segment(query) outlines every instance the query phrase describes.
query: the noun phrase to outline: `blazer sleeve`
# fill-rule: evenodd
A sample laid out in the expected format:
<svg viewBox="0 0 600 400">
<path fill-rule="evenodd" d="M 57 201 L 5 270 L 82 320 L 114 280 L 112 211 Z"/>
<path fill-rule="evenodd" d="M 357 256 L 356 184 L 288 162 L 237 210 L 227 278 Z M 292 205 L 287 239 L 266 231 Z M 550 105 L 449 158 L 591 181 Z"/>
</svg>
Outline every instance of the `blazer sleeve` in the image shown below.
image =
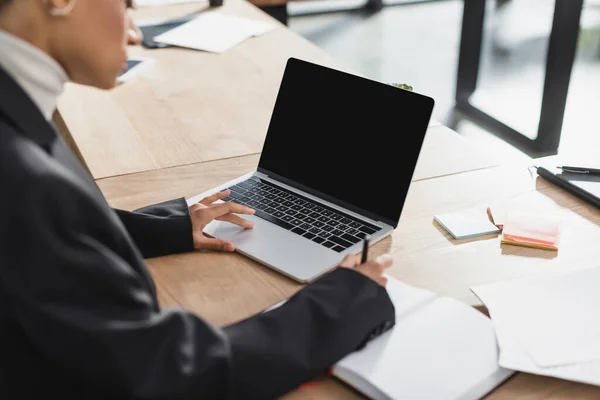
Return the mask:
<svg viewBox="0 0 600 400">
<path fill-rule="evenodd" d="M 110 228 L 89 223 L 94 214 L 112 213 L 103 205 L 86 206 L 92 201 L 85 194 L 69 185 L 47 179 L 36 184 L 32 193 L 14 205 L 13 222 L 0 228 L 9 240 L 0 272 L 0 284 L 9 301 L 12 312 L 30 341 L 44 356 L 68 370 L 88 386 L 111 391 L 115 398 L 160 399 L 265 399 L 279 396 L 321 373 L 342 357 L 363 344 L 372 334 L 394 318 L 394 309 L 384 289 L 359 273 L 346 269 L 338 269 L 305 288 L 279 309 L 259 315 L 221 329 L 182 309 L 159 309 L 154 295 L 140 272 L 130 264 L 112 246 Z"/>
<path fill-rule="evenodd" d="M 192 226 L 187 204 L 185 198 L 181 198 L 130 211 L 114 209 L 144 258 L 156 257 L 171 254 L 187 252 L 194 250 Z"/>
</svg>

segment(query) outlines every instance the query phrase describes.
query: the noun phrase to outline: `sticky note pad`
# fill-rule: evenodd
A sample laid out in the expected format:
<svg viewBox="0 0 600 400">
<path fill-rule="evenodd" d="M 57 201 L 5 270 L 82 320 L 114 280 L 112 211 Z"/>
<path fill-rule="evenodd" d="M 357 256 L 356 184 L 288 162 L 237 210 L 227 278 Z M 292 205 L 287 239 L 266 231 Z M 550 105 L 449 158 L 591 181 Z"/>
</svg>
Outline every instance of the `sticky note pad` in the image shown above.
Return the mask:
<svg viewBox="0 0 600 400">
<path fill-rule="evenodd" d="M 462 239 L 485 235 L 499 232 L 499 228 L 492 223 L 483 211 L 480 212 L 476 210 L 467 210 L 458 212 L 442 214 L 434 216 L 434 219 L 452 235 L 456 239 Z"/>
<path fill-rule="evenodd" d="M 503 228 L 502 243 L 556 251 L 558 250 L 559 224 L 554 220 L 537 216 L 521 215 L 514 215 L 508 214 Z"/>
</svg>

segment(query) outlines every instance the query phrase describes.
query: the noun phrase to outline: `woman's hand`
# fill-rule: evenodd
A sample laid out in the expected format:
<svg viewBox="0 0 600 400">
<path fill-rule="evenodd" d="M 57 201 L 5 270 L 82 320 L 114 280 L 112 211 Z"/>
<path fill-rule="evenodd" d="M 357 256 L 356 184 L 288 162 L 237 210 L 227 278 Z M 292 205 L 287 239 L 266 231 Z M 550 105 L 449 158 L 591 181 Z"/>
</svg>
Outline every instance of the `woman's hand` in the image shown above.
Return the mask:
<svg viewBox="0 0 600 400">
<path fill-rule="evenodd" d="M 360 264 L 360 255 L 349 255 L 344 258 L 339 267 L 350 268 L 359 272 L 373 280 L 380 285 L 385 287 L 387 283 L 387 278 L 383 275 L 385 270 L 389 268 L 393 263 L 393 259 L 389 254 L 385 254 L 363 264 Z"/>
<path fill-rule="evenodd" d="M 237 204 L 229 202 L 214 204 L 217 201 L 225 198 L 230 195 L 230 191 L 227 190 L 208 197 L 195 204 L 191 205 L 189 208 L 193 231 L 193 239 L 195 249 L 207 249 L 231 252 L 235 251 L 235 246 L 227 240 L 210 238 L 205 235 L 203 231 L 207 224 L 214 220 L 226 221 L 239 226 L 249 229 L 253 227 L 253 223 L 233 214 L 242 214 L 251 215 L 255 213 L 253 209 Z"/>
</svg>

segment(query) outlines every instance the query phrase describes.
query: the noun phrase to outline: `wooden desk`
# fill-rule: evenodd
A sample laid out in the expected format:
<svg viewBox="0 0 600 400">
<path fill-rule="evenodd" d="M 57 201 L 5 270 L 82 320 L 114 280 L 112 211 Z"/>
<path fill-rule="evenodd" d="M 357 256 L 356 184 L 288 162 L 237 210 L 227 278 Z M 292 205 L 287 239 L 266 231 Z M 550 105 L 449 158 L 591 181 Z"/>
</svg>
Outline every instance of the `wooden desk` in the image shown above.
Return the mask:
<svg viewBox="0 0 600 400">
<path fill-rule="evenodd" d="M 415 181 L 411 186 L 399 227 L 392 236 L 373 246 L 372 257 L 390 251 L 396 262 L 389 273 L 409 284 L 426 288 L 474 304 L 478 303 L 468 290 L 471 286 L 502 280 L 592 266 L 600 257 L 596 244 L 600 241 L 600 211 L 529 173 L 526 165 L 515 167 L 497 167 Z M 238 254 L 192 253 L 147 260 L 157 284 L 162 306 L 182 306 L 219 325 L 229 324 L 253 314 L 295 293 L 302 286 Z M 536 205 L 540 213 L 558 218 L 563 222 L 559 253 L 501 245 L 497 234 L 470 240 L 454 240 L 432 221 L 434 214 L 474 207 L 484 211 L 488 203 L 503 199 Z M 190 196 L 255 168 L 256 156 L 243 157 L 101 180 L 97 182 L 113 206 L 131 208 L 177 196 Z M 531 399 L 580 398 L 596 398 L 600 396 L 600 388 L 550 378 L 519 374 L 491 394 L 490 399 L 508 399 L 526 396 Z M 288 398 L 361 398 L 334 380 L 324 380 L 307 389 L 290 394 Z"/>
</svg>

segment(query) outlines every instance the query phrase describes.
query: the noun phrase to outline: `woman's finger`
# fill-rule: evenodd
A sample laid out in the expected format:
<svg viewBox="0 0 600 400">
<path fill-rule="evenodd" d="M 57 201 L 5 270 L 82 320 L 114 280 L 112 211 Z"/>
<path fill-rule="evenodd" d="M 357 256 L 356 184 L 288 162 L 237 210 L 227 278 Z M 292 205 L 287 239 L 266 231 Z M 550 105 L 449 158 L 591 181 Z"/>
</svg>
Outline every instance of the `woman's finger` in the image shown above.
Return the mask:
<svg viewBox="0 0 600 400">
<path fill-rule="evenodd" d="M 203 199 L 198 202 L 206 206 L 209 206 L 216 202 L 216 201 L 221 200 L 227 197 L 231 194 L 231 192 L 229 189 L 222 191 L 209 196 Z"/>
<path fill-rule="evenodd" d="M 393 263 L 393 257 L 387 253 L 376 258 L 375 261 L 377 263 L 384 269 L 388 269 Z"/>
<path fill-rule="evenodd" d="M 253 215 L 256 211 L 246 206 L 230 202 L 226 202 L 228 203 L 223 203 L 211 206 L 210 209 L 212 219 L 216 219 L 227 214 L 233 213 L 240 214 Z"/>
<path fill-rule="evenodd" d="M 254 227 L 254 223 L 250 221 L 233 214 L 227 214 L 217 218 L 217 220 L 224 221 L 240 226 L 244 228 L 250 229 Z"/>
<path fill-rule="evenodd" d="M 358 264 L 359 266 L 360 259 L 358 255 L 348 254 L 343 260 L 340 264 L 340 267 L 349 268 L 355 268 Z"/>
</svg>

